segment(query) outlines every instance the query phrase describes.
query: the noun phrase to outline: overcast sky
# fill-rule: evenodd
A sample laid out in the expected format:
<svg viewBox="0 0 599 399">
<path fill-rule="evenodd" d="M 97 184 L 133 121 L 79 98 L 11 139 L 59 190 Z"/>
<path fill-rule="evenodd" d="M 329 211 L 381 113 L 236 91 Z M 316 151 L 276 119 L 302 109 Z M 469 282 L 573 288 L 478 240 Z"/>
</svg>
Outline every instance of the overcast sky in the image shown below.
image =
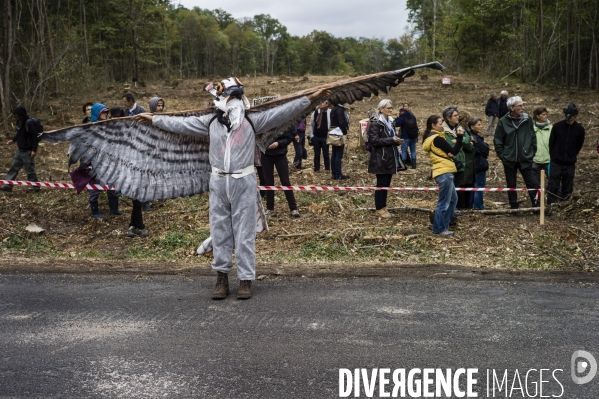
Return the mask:
<svg viewBox="0 0 599 399">
<path fill-rule="evenodd" d="M 406 0 L 401 0 L 378 4 L 360 0 L 325 1 L 319 0 L 274 1 L 270 0 L 230 0 L 226 2 L 214 0 L 173 0 L 190 9 L 196 6 L 205 9 L 216 9 L 220 8 L 233 15 L 235 19 L 263 14 L 269 14 L 285 26 L 290 34 L 298 36 L 303 36 L 315 30 L 327 31 L 336 37 L 355 37 L 382 38 L 386 39 L 397 38 L 403 34 L 407 25 L 407 12 L 405 8 Z"/>
</svg>

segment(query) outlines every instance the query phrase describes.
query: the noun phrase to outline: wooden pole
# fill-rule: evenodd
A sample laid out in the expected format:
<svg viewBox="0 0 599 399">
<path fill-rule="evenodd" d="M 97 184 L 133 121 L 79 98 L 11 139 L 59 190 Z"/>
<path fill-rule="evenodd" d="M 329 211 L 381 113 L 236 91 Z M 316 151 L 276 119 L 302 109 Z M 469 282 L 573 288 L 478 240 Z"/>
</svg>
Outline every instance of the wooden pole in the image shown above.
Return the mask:
<svg viewBox="0 0 599 399">
<path fill-rule="evenodd" d="M 544 225 L 545 223 L 545 172 L 546 171 L 542 170 L 540 172 L 541 176 L 540 197 L 540 225 Z"/>
</svg>

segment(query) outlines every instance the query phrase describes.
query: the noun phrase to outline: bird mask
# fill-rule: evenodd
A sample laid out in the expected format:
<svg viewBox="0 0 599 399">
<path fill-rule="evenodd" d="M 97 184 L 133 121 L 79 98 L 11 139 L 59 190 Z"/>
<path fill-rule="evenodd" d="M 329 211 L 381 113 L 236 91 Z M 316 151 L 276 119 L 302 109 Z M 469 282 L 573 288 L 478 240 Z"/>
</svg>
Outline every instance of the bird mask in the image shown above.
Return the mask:
<svg viewBox="0 0 599 399">
<path fill-rule="evenodd" d="M 244 95 L 244 87 L 240 81 L 236 77 L 231 77 L 215 84 L 210 83 L 205 89 L 215 97 L 214 103 L 217 108 L 224 112 L 224 115 L 229 118 L 232 130 L 233 130 L 239 127 L 244 117 L 245 111 L 249 109 L 250 105 L 248 100 Z"/>
</svg>

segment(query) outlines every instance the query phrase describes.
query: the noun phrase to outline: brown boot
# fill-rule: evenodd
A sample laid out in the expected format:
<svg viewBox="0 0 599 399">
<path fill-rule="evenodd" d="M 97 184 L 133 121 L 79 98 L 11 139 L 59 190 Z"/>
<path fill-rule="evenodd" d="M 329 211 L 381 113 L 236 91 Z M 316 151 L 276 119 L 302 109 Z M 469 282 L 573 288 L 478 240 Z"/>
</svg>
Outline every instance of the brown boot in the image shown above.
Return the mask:
<svg viewBox="0 0 599 399">
<path fill-rule="evenodd" d="M 388 211 L 386 207 L 375 211 L 375 216 L 380 217 L 387 218 L 391 217 L 391 215 Z"/>
<path fill-rule="evenodd" d="M 250 299 L 252 295 L 252 292 L 251 287 L 252 281 L 250 280 L 241 280 L 240 283 L 237 296 L 238 299 Z"/>
<path fill-rule="evenodd" d="M 230 292 L 229 289 L 228 274 L 220 272 L 218 272 L 217 282 L 214 290 L 211 295 L 212 299 L 225 299 Z"/>
</svg>

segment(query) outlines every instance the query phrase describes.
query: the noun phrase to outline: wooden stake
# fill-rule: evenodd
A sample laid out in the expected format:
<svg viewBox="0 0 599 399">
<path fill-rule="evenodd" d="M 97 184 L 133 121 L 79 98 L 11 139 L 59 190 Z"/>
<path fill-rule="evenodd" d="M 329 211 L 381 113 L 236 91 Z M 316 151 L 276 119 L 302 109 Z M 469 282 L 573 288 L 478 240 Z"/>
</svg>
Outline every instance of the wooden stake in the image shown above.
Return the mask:
<svg viewBox="0 0 599 399">
<path fill-rule="evenodd" d="M 540 225 L 544 225 L 545 221 L 545 172 L 546 171 L 542 170 L 540 172 L 541 176 L 540 197 Z"/>
</svg>

